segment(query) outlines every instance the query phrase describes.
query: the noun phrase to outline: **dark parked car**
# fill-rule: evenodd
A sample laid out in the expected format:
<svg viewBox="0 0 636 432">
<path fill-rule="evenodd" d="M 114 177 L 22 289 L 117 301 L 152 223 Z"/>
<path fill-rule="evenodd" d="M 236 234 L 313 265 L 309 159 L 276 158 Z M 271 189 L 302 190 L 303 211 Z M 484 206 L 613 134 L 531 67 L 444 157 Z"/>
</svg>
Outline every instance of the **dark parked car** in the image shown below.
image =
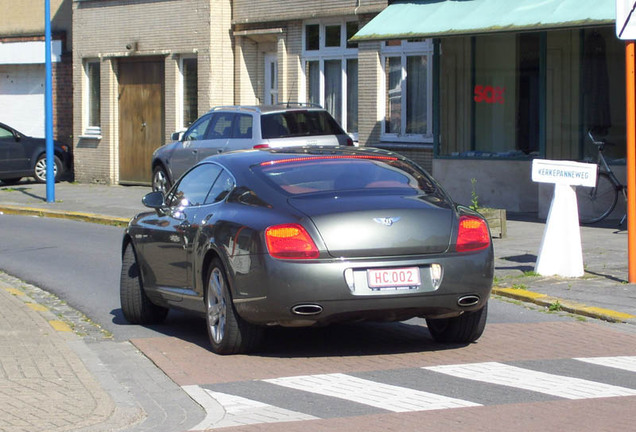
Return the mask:
<svg viewBox="0 0 636 432">
<path fill-rule="evenodd" d="M 306 147 L 232 152 L 210 157 L 187 172 L 165 196 L 160 190 L 144 196 L 143 203 L 154 210 L 134 217 L 125 231 L 122 248 L 121 303 L 124 316 L 131 323 L 147 324 L 162 322 L 171 307 L 205 314 L 213 352 L 224 354 L 246 352 L 256 348 L 264 326 L 310 326 L 358 320 L 398 321 L 425 316 L 431 334 L 437 341 L 466 343 L 477 340 L 484 331 L 493 276 L 493 251 L 487 222 L 477 213 L 454 203 L 435 180 L 409 159 L 384 150 L 349 147 L 326 148 Z"/>
<path fill-rule="evenodd" d="M 325 110 L 317 106 L 309 106 L 305 104 L 287 104 L 267 106 L 234 106 L 216 107 L 196 120 L 183 134 L 175 133 L 171 138 L 176 142 L 160 147 L 154 153 L 151 161 L 153 174 L 152 184 L 153 190 L 167 191 L 177 178 L 196 163 L 211 155 L 234 150 L 270 147 L 317 145 L 326 146 L 353 145 L 353 141 L 342 129 L 333 117 Z"/>
<path fill-rule="evenodd" d="M 37 182 L 46 182 L 46 143 L 44 138 L 35 138 L 27 136 L 7 125 L 0 123 L 0 180 L 6 184 L 15 184 L 23 177 L 34 177 Z M 54 141 L 54 172 L 56 181 L 71 170 L 71 154 L 68 146 Z"/>
</svg>

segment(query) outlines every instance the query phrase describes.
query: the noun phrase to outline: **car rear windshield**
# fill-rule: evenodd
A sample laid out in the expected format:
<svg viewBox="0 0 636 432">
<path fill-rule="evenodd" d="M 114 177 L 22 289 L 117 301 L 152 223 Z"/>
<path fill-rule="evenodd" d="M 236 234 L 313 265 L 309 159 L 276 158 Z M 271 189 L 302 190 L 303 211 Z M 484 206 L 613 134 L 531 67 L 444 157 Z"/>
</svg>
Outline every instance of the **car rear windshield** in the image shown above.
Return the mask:
<svg viewBox="0 0 636 432">
<path fill-rule="evenodd" d="M 267 181 L 291 195 L 328 192 L 338 192 L 350 190 L 404 189 L 403 192 L 432 194 L 437 190 L 436 183 L 424 172 L 406 161 L 393 157 L 358 155 L 352 156 L 327 155 L 292 158 L 263 163 L 253 168 L 265 177 Z"/>
<path fill-rule="evenodd" d="M 292 137 L 322 135 L 331 135 L 344 134 L 343 130 L 328 112 L 324 111 L 296 110 L 262 115 L 261 120 L 262 137 L 265 139 L 270 139 Z"/>
</svg>

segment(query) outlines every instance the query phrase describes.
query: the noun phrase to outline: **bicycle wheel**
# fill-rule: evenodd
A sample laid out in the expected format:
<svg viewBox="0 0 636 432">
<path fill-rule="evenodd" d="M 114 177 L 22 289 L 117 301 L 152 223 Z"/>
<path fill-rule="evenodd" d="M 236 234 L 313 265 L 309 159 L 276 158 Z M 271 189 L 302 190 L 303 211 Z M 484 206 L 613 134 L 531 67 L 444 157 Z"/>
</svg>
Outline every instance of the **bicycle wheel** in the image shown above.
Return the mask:
<svg viewBox="0 0 636 432">
<path fill-rule="evenodd" d="M 584 224 L 590 224 L 598 222 L 607 217 L 614 209 L 616 205 L 618 196 L 618 189 L 607 173 L 599 173 L 596 187 L 591 187 L 577 186 L 576 188 L 579 216 L 579 221 Z"/>
</svg>

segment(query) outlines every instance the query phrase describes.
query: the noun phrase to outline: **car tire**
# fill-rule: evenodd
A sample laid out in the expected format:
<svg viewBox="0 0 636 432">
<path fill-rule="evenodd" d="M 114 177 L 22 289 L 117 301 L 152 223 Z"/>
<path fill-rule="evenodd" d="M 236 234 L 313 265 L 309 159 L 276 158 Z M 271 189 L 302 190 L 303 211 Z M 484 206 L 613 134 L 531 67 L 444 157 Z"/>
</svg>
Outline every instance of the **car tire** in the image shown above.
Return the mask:
<svg viewBox="0 0 636 432">
<path fill-rule="evenodd" d="M 12 178 L 4 179 L 0 180 L 1 183 L 5 185 L 13 185 L 18 184 L 22 177 L 15 177 L 17 178 Z"/>
<path fill-rule="evenodd" d="M 464 313 L 458 317 L 438 319 L 427 319 L 426 322 L 430 332 L 435 341 L 445 343 L 470 343 L 474 342 L 480 338 L 485 328 L 487 316 L 488 304 L 486 303 L 481 309 Z"/>
<path fill-rule="evenodd" d="M 171 182 L 165 169 L 161 166 L 156 166 L 153 171 L 152 186 L 152 191 L 162 191 L 165 195 L 171 186 Z"/>
<path fill-rule="evenodd" d="M 207 274 L 205 298 L 207 329 L 213 353 L 225 355 L 230 354 L 246 353 L 252 351 L 257 347 L 262 336 L 262 328 L 244 321 L 237 313 L 234 307 L 225 271 L 218 257 L 212 261 Z"/>
<path fill-rule="evenodd" d="M 46 183 L 46 155 L 44 154 L 37 158 L 37 160 L 34 166 L 33 173 L 36 182 L 41 183 Z M 63 166 L 61 160 L 56 156 L 54 156 L 54 181 L 57 182 L 63 173 Z"/>
<path fill-rule="evenodd" d="M 169 310 L 168 308 L 163 307 L 156 305 L 150 301 L 144 290 L 138 263 L 134 249 L 132 244 L 128 244 L 125 249 L 122 259 L 122 263 L 120 283 L 120 299 L 122 311 L 125 319 L 132 324 L 157 324 L 163 322 Z"/>
</svg>

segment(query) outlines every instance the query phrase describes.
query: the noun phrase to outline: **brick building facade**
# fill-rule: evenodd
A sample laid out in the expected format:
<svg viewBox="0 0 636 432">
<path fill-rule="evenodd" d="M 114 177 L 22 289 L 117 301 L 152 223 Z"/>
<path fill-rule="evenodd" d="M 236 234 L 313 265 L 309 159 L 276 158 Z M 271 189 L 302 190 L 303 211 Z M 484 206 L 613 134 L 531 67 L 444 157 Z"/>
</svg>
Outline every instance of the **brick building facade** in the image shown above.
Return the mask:
<svg viewBox="0 0 636 432">
<path fill-rule="evenodd" d="M 233 103 L 233 50 L 229 30 L 231 22 L 231 1 L 188 0 L 164 2 L 114 1 L 74 1 L 73 6 L 73 18 L 76 41 L 73 54 L 74 80 L 74 97 L 75 174 L 78 181 L 108 183 L 140 183 L 133 171 L 149 169 L 151 150 L 168 141 L 172 132 L 184 128 L 189 122 L 183 115 L 184 65 L 190 64 L 185 59 L 193 59 L 196 69 L 197 112 L 202 114 L 213 105 Z M 141 121 L 133 126 L 124 123 L 132 120 L 122 114 L 128 107 L 120 106 L 121 65 L 139 61 L 140 77 L 130 77 L 144 85 L 146 62 L 160 63 L 162 88 L 152 90 L 162 93 L 158 97 L 162 100 L 160 112 L 153 122 Z M 129 175 L 122 175 L 120 168 L 123 163 L 132 164 Z M 139 135 L 135 129 L 145 123 L 146 133 Z M 147 147 L 135 153 L 142 145 Z"/>
</svg>

